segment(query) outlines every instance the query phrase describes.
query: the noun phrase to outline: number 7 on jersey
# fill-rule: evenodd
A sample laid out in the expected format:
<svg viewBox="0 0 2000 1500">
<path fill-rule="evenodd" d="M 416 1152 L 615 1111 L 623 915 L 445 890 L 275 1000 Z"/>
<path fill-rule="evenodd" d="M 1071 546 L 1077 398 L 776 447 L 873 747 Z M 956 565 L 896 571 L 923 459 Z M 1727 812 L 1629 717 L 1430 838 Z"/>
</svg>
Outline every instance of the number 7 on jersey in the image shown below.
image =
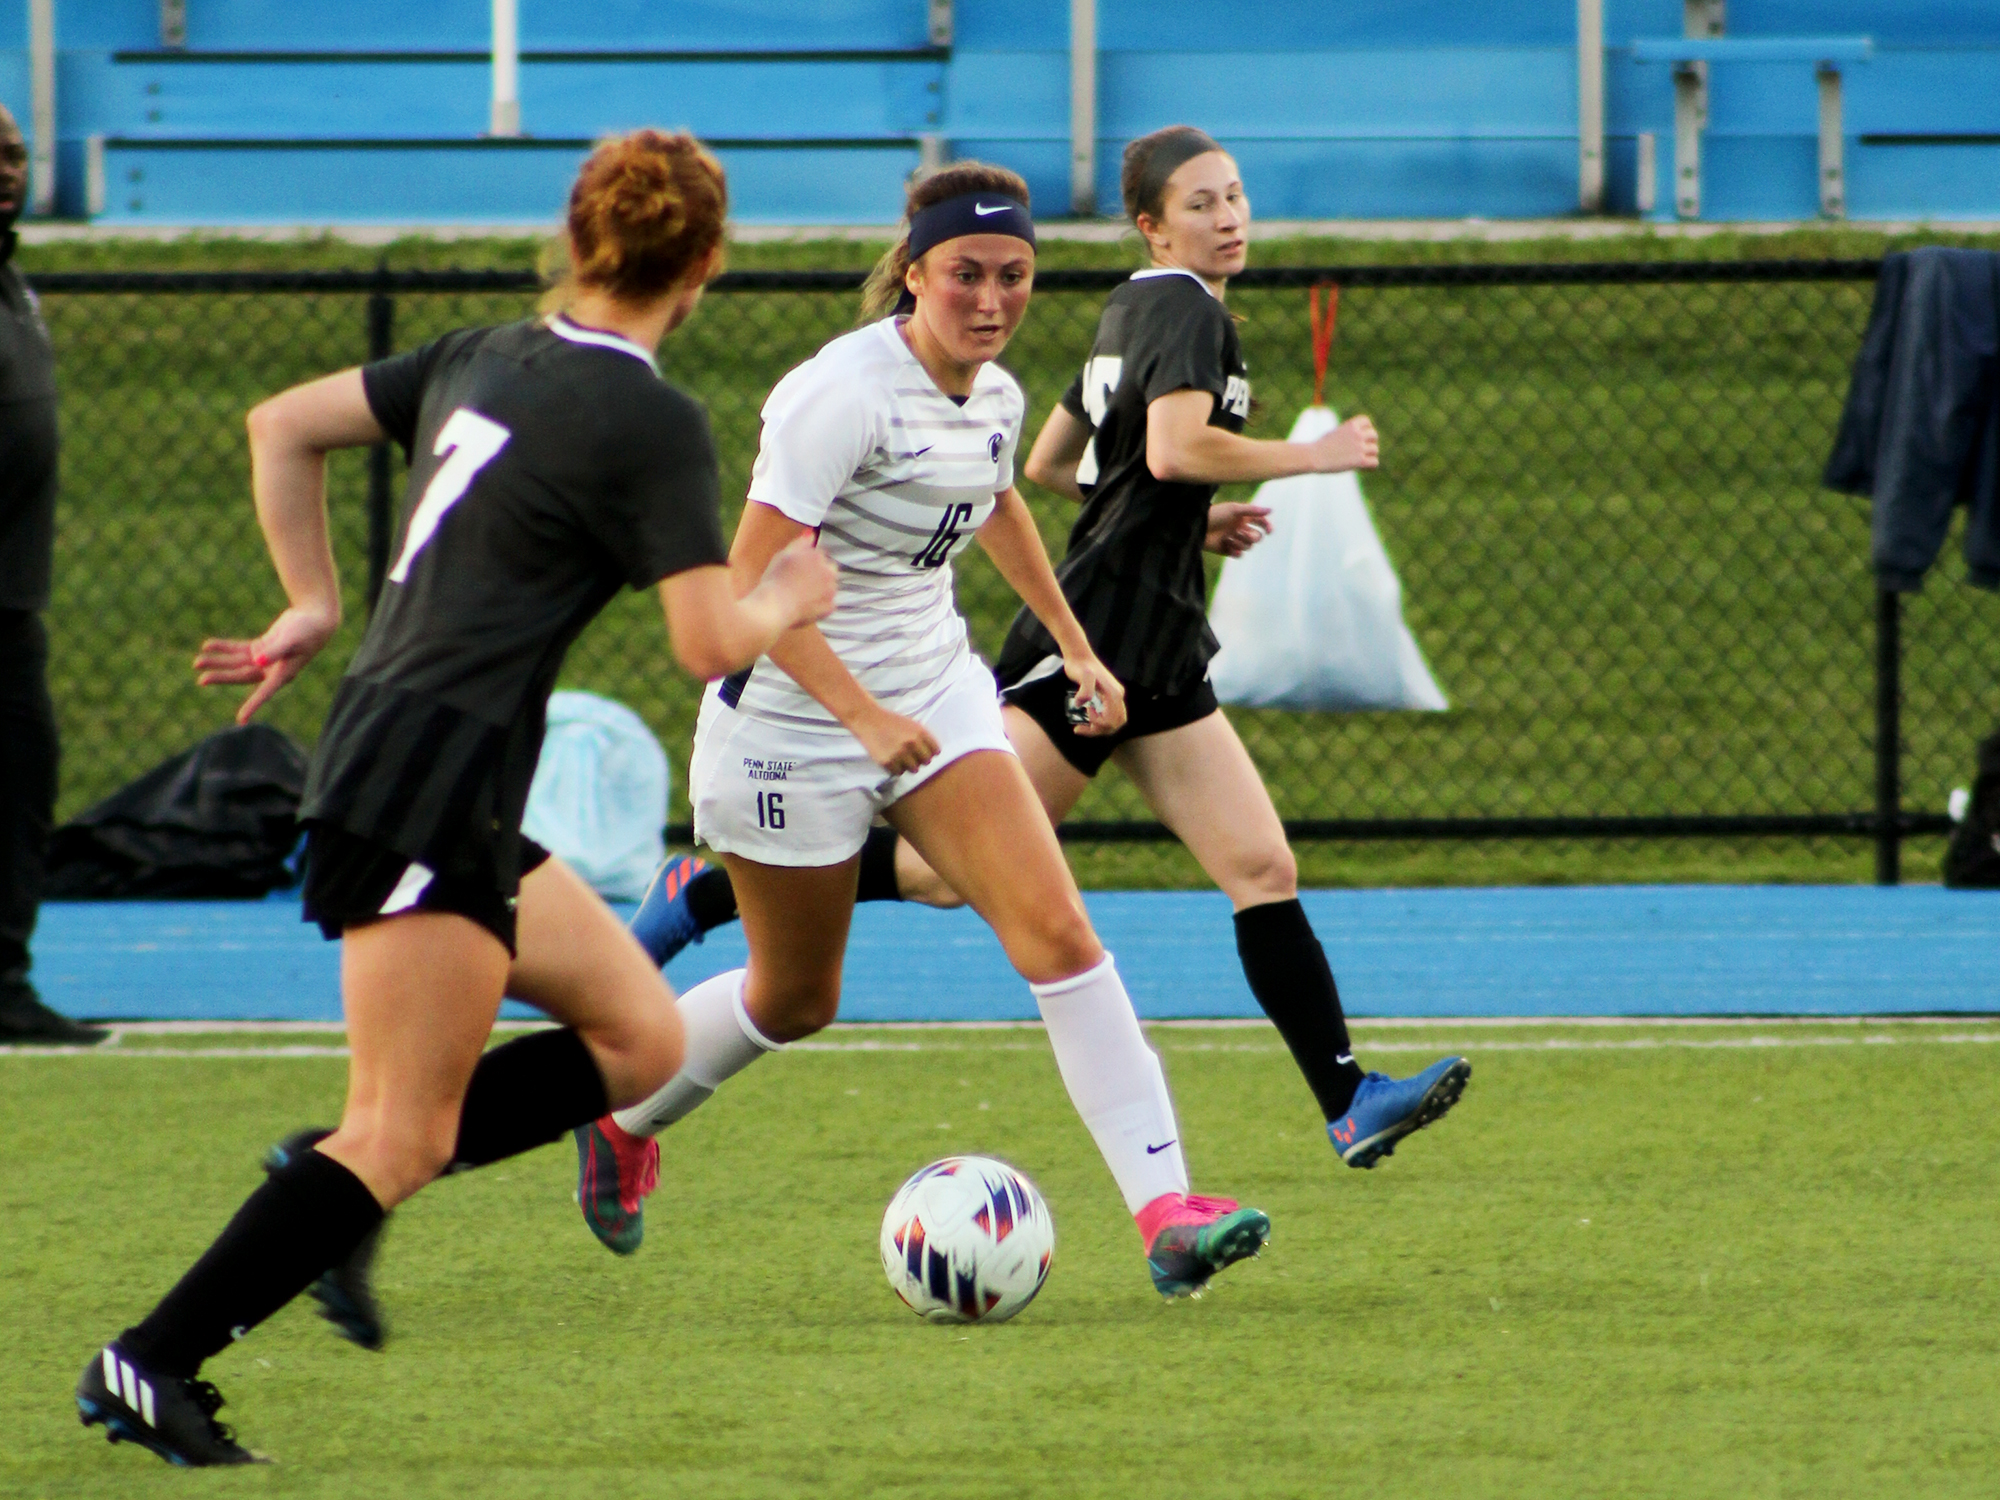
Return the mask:
<svg viewBox="0 0 2000 1500">
<path fill-rule="evenodd" d="M 410 518 L 403 548 L 387 579 L 398 584 L 404 583 L 416 556 L 429 541 L 449 509 L 462 497 L 477 474 L 499 453 L 512 436 L 509 429 L 465 406 L 454 410 L 437 433 L 433 454 L 450 454 L 431 479 Z"/>
</svg>

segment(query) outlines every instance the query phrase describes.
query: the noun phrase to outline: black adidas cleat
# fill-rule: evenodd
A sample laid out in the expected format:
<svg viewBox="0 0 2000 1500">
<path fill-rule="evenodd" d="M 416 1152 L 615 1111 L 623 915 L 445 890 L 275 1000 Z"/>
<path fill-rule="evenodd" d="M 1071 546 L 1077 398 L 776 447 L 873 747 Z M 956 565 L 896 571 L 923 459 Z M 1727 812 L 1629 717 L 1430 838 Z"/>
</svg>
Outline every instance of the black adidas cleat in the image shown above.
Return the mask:
<svg viewBox="0 0 2000 1500">
<path fill-rule="evenodd" d="M 251 1464 L 267 1461 L 236 1443 L 232 1430 L 214 1417 L 225 1401 L 214 1385 L 203 1380 L 155 1375 L 133 1361 L 113 1342 L 85 1367 L 75 1393 L 81 1422 L 87 1427 L 102 1424 L 111 1443 L 135 1442 L 177 1467 Z"/>
<path fill-rule="evenodd" d="M 386 1324 L 372 1290 L 372 1268 L 388 1218 L 384 1217 L 340 1264 L 328 1269 L 308 1289 L 308 1294 L 319 1304 L 321 1316 L 343 1337 L 367 1350 L 380 1350 L 386 1338 Z M 268 1174 L 278 1169 L 331 1134 L 329 1130 L 317 1128 L 298 1131 L 271 1147 L 263 1163 Z"/>
</svg>

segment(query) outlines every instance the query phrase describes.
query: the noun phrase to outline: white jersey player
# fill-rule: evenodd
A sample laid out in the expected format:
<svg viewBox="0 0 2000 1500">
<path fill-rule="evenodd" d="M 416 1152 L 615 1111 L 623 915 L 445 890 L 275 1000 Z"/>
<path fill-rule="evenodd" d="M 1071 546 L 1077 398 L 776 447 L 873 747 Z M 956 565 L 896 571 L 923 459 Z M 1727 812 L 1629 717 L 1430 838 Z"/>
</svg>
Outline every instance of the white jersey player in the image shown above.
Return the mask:
<svg viewBox="0 0 2000 1500">
<path fill-rule="evenodd" d="M 774 388 L 731 565 L 753 578 L 771 555 L 812 530 L 841 571 L 835 610 L 818 626 L 791 631 L 748 670 L 713 686 L 703 700 L 689 785 L 698 837 L 723 857 L 747 933 L 750 965 L 693 987 L 679 1002 L 689 1041 L 683 1069 L 651 1099 L 577 1131 L 584 1218 L 610 1248 L 628 1254 L 642 1238 L 642 1200 L 657 1179 L 657 1135 L 755 1059 L 832 1022 L 862 851 L 874 819 L 883 817 L 987 920 L 1038 1000 L 1065 1084 L 1137 1220 L 1155 1287 L 1169 1297 L 1200 1291 L 1212 1275 L 1265 1243 L 1267 1216 L 1225 1199 L 1192 1197 L 1170 1094 L 1111 958 L 1098 941 L 1046 815 L 1006 736 L 991 673 L 972 653 L 952 593 L 949 559 L 975 537 L 1055 642 L 1084 733 L 1114 733 L 1125 723 L 1124 691 L 1095 655 L 1057 582 L 1012 470 L 1024 409 L 1019 386 L 992 364 L 1020 321 L 1033 285 L 1034 233 L 1024 181 L 1005 169 L 960 162 L 910 187 L 907 233 L 870 278 L 870 303 L 889 316 L 831 343 Z"/>
<path fill-rule="evenodd" d="M 836 865 L 859 852 L 873 817 L 975 749 L 1011 752 L 997 711 L 992 675 L 973 653 L 953 595 L 950 561 L 994 515 L 997 498 L 1009 492 L 1025 403 L 1015 380 L 990 363 L 979 364 L 965 396 L 948 396 L 926 370 L 892 315 L 836 340 L 782 379 L 765 403 L 763 436 L 748 495 L 751 501 L 819 534 L 819 546 L 841 569 L 837 604 L 820 633 L 856 685 L 884 709 L 928 728 L 940 748 L 925 764 L 898 774 L 888 773 L 838 717 L 768 657 L 708 689 L 699 723 L 691 779 L 697 835 L 712 848 L 778 866 Z"/>
</svg>

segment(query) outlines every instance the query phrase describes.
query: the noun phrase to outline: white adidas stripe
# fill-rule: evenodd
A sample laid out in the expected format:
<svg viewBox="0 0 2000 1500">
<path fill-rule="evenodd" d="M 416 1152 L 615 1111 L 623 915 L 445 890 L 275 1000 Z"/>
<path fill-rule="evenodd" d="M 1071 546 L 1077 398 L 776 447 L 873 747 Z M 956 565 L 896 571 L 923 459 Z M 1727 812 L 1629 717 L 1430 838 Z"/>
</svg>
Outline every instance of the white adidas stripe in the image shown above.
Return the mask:
<svg viewBox="0 0 2000 1500">
<path fill-rule="evenodd" d="M 138 1377 L 130 1362 L 116 1358 L 110 1346 L 106 1346 L 101 1357 L 109 1393 L 122 1400 L 124 1405 L 138 1415 L 148 1427 L 156 1427 L 155 1391 L 151 1383 Z"/>
</svg>

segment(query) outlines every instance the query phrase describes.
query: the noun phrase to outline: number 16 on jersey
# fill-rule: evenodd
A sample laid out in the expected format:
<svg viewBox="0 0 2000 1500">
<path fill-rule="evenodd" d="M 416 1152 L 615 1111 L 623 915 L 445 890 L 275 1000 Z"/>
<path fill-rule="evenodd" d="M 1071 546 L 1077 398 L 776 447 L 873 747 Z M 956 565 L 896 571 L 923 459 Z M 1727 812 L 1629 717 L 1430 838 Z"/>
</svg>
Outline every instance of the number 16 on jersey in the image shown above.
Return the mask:
<svg viewBox="0 0 2000 1500">
<path fill-rule="evenodd" d="M 758 828 L 781 832 L 786 826 L 782 792 L 757 792 L 756 797 Z"/>
</svg>

